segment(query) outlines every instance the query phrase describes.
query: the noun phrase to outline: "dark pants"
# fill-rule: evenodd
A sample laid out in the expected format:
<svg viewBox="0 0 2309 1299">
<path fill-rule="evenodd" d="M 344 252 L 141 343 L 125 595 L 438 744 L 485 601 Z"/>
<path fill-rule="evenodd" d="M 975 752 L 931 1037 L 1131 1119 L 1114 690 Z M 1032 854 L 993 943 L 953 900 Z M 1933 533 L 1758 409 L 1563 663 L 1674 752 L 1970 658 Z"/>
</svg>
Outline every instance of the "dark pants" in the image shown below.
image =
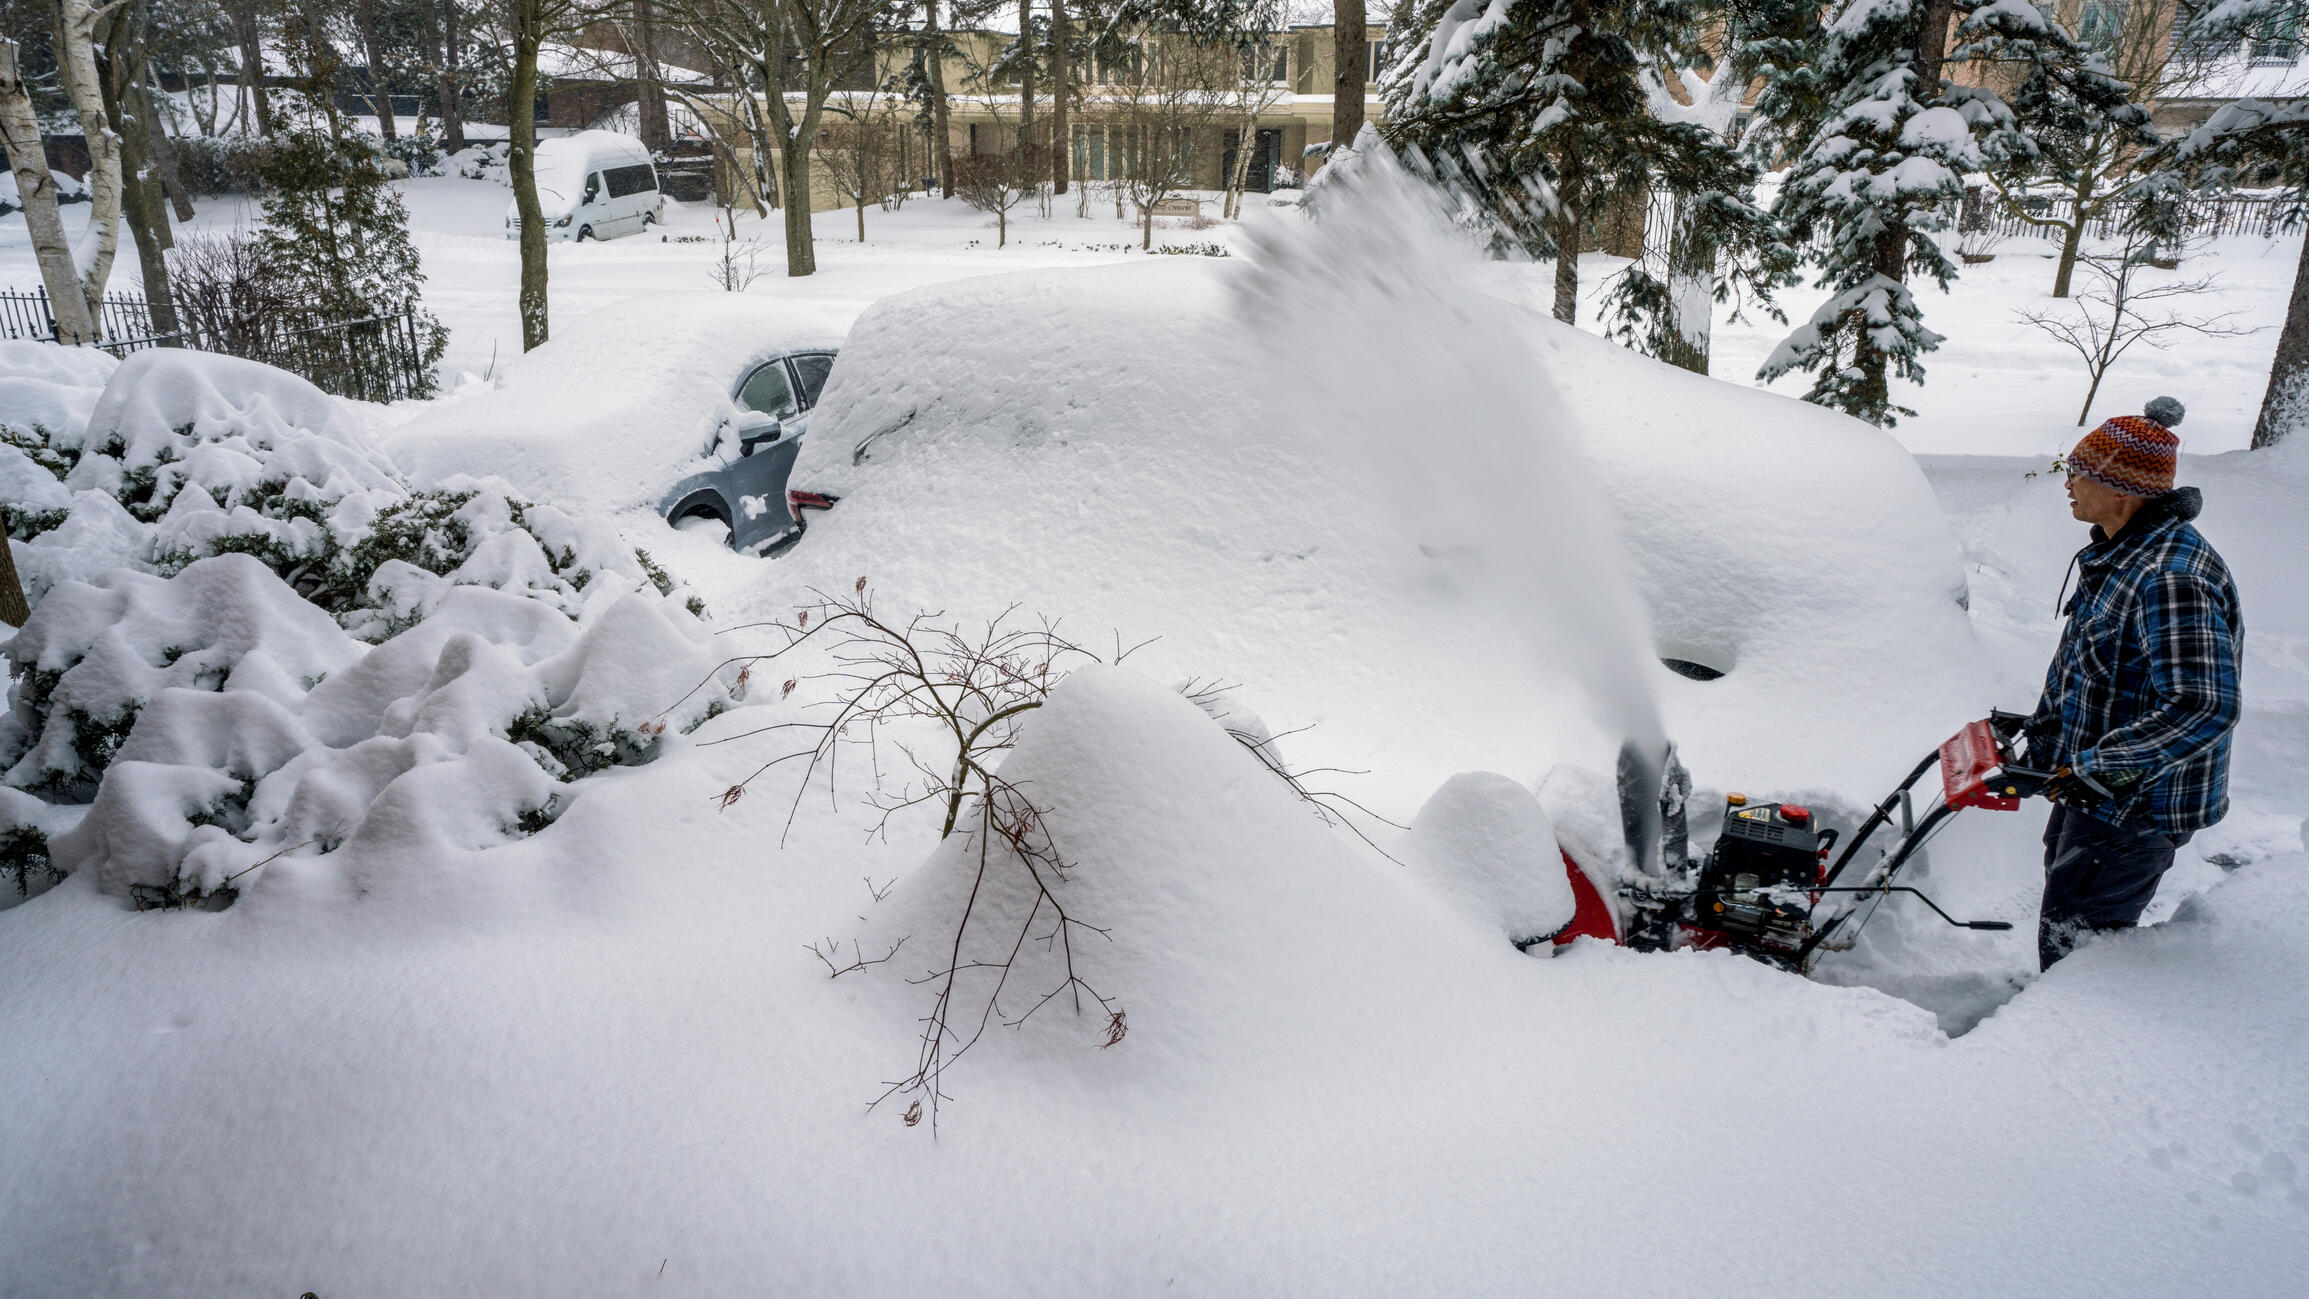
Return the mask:
<svg viewBox="0 0 2309 1299">
<path fill-rule="evenodd" d="M 2047 969 L 2072 951 L 2086 932 L 2133 927 L 2154 895 L 2162 874 L 2171 866 L 2179 842 L 2155 831 L 2123 828 L 2066 806 L 2054 805 L 2044 836 L 2047 874 L 2039 925 L 2040 969 Z"/>
</svg>

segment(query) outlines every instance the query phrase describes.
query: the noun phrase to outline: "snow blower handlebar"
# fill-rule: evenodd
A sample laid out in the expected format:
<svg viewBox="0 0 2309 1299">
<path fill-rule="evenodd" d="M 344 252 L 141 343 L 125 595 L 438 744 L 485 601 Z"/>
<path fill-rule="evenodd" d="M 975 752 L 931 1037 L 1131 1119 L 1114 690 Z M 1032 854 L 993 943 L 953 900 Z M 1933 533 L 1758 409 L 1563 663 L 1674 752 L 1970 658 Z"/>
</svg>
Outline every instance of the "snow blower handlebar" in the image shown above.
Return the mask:
<svg viewBox="0 0 2309 1299">
<path fill-rule="evenodd" d="M 1966 725 L 1920 762 L 1893 792 L 1876 806 L 1822 878 L 1814 893 L 1908 893 L 1917 897 L 1950 924 L 1974 930 L 2011 930 L 2008 921 L 1956 921 L 1917 889 L 1890 885 L 1891 878 L 1952 815 L 1967 808 L 2016 810 L 2022 798 L 2042 792 L 2055 774 L 2012 764 L 2008 753 L 2027 719 L 2017 714 L 1993 710 L 1989 717 Z M 1837 880 L 1868 839 L 1903 805 L 1915 784 L 1937 764 L 1942 774 L 1942 799 L 1879 861 L 1868 884 L 1836 888 Z M 1799 969 L 1854 911 L 1848 908 L 1816 926 L 1799 947 L 1796 958 Z"/>
</svg>

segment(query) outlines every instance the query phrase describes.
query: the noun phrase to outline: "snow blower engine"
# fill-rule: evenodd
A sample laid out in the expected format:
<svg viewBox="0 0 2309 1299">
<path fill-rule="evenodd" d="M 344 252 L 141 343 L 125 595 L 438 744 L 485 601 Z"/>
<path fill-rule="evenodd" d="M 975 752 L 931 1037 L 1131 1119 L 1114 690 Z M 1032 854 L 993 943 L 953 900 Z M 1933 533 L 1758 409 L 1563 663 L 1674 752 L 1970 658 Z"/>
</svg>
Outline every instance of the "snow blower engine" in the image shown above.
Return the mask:
<svg viewBox="0 0 2309 1299">
<path fill-rule="evenodd" d="M 1953 926 L 1977 930 L 2010 930 L 2008 921 L 1956 921 L 1919 890 L 1893 883 L 1899 871 L 1949 818 L 1962 809 L 2016 810 L 2021 799 L 2041 792 L 2053 774 L 2018 766 L 2010 757 L 2024 717 L 1998 712 L 1966 726 L 1923 760 L 1845 839 L 1802 804 L 1751 801 L 1740 793 L 1727 794 L 1721 833 L 1702 860 L 1691 860 L 1687 840 L 1689 777 L 1670 750 L 1649 761 L 1632 745 L 1621 752 L 1618 782 L 1624 830 L 1636 867 L 1615 890 L 1604 889 L 1567 855 L 1578 914 L 1554 942 L 1590 935 L 1643 950 L 1689 948 L 1731 950 L 1802 974 L 1824 947 L 1848 946 L 1858 930 L 1853 917 L 1891 893 L 1909 893 Z M 1876 832 L 1897 820 L 1901 836 L 1848 883 L 1847 872 Z M 1940 797 L 1920 819 L 1914 813 L 1911 790 L 1937 764 L 1941 777 Z"/>
</svg>

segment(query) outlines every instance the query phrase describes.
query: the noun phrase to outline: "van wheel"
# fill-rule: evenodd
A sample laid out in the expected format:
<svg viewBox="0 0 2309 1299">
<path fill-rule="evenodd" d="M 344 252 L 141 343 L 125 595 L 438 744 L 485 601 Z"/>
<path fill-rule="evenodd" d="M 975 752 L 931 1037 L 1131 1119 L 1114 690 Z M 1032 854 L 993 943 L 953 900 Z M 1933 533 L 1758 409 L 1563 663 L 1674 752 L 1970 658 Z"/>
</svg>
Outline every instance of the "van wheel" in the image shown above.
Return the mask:
<svg viewBox="0 0 2309 1299">
<path fill-rule="evenodd" d="M 592 227 L 589 225 L 580 228 L 576 237 L 578 242 L 593 240 L 595 237 Z"/>
</svg>

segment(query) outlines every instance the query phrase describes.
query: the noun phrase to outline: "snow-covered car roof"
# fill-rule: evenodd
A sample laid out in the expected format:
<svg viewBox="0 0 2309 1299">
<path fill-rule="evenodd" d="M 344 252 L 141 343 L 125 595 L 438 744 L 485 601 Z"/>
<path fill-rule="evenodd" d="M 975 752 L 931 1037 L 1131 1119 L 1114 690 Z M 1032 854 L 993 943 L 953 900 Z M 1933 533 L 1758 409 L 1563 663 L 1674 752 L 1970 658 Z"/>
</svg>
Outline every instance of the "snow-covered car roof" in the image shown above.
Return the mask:
<svg viewBox="0 0 2309 1299">
<path fill-rule="evenodd" d="M 566 507 L 608 511 L 655 505 L 666 489 L 697 467 L 724 418 L 734 410 L 729 394 L 753 362 L 785 351 L 840 346 L 846 313 L 772 297 L 706 291 L 655 294 L 557 320 L 551 341 L 506 365 L 491 387 L 445 401 L 391 433 L 385 446 L 421 486 L 458 474 L 500 478 L 518 493 Z"/>
</svg>

